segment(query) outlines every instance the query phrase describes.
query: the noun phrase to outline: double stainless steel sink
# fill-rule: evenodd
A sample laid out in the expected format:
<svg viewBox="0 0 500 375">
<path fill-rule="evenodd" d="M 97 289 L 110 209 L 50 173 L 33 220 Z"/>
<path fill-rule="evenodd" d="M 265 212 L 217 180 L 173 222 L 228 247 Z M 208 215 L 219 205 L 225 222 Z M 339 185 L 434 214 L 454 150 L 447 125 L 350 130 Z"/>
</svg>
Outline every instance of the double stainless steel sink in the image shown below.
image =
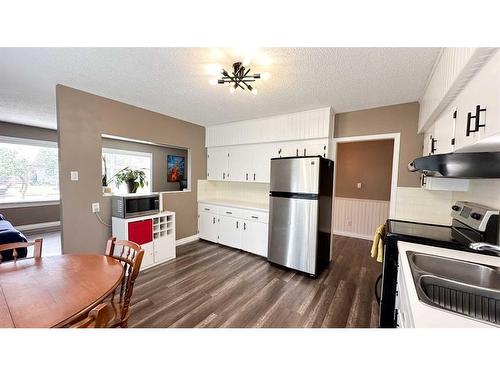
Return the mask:
<svg viewBox="0 0 500 375">
<path fill-rule="evenodd" d="M 413 252 L 408 252 L 407 255 L 419 299 L 429 305 L 495 325 L 500 325 L 500 269 L 496 267 L 438 256 Z"/>
</svg>

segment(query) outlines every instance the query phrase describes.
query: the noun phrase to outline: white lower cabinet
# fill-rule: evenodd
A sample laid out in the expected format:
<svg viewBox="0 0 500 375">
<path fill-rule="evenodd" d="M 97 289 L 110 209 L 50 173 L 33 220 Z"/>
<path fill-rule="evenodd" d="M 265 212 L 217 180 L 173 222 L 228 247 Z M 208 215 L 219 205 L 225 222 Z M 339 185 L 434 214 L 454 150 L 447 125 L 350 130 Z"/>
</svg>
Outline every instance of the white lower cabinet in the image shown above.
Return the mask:
<svg viewBox="0 0 500 375">
<path fill-rule="evenodd" d="M 198 225 L 199 237 L 206 240 L 213 242 L 218 242 L 218 231 L 217 222 L 218 216 L 212 213 L 201 211 L 198 215 Z"/>
<path fill-rule="evenodd" d="M 212 206 L 205 204 L 200 204 L 198 212 L 198 224 L 199 238 L 239 249 L 261 256 L 267 257 L 268 241 L 268 212 L 232 208 L 225 206 Z"/>
<path fill-rule="evenodd" d="M 268 224 L 259 222 L 251 221 L 243 221 L 243 230 L 241 238 L 242 245 L 242 249 L 249 252 L 262 256 L 267 257 L 268 239 Z"/>
<path fill-rule="evenodd" d="M 218 229 L 219 237 L 218 242 L 224 245 L 236 248 L 241 248 L 241 235 L 242 223 L 241 219 L 227 216 L 219 216 L 218 221 Z"/>
<path fill-rule="evenodd" d="M 152 242 L 150 243 L 144 244 L 140 247 L 142 247 L 144 251 L 143 259 L 141 264 L 141 268 L 144 268 L 150 266 L 155 263 L 154 252 L 154 247 Z"/>
<path fill-rule="evenodd" d="M 413 318 L 410 307 L 410 303 L 407 288 L 402 270 L 401 264 L 401 260 L 400 255 L 398 263 L 399 265 L 398 270 L 396 292 L 396 299 L 395 303 L 397 316 L 396 319 L 398 328 L 413 328 L 415 327 Z"/>
</svg>

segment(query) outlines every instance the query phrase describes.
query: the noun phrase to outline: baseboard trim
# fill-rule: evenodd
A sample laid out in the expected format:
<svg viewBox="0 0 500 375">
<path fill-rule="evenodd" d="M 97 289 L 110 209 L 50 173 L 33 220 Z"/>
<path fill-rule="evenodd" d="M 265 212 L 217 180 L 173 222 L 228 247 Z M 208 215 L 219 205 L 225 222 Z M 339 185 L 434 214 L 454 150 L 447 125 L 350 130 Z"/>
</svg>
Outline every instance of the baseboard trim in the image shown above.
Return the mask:
<svg viewBox="0 0 500 375">
<path fill-rule="evenodd" d="M 177 240 L 176 241 L 176 246 L 184 245 L 185 244 L 196 241 L 199 239 L 199 235 L 197 234 Z"/>
<path fill-rule="evenodd" d="M 21 232 L 25 231 L 29 231 L 42 229 L 59 227 L 61 225 L 60 221 L 56 221 L 52 222 L 48 222 L 33 224 L 15 226 L 15 228 Z"/>
<path fill-rule="evenodd" d="M 335 230 L 332 232 L 334 235 L 338 235 L 348 237 L 363 239 L 368 240 L 373 240 L 373 235 L 369 235 L 361 234 L 353 232 L 351 232 L 335 231 Z"/>
</svg>

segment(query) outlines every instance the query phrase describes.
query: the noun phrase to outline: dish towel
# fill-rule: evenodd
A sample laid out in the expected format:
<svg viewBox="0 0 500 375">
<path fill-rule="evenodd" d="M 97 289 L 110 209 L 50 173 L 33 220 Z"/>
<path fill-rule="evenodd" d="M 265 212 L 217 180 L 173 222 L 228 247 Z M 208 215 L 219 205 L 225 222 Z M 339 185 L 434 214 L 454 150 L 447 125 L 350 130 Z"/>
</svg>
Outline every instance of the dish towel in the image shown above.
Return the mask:
<svg viewBox="0 0 500 375">
<path fill-rule="evenodd" d="M 371 256 L 372 258 L 376 258 L 377 262 L 383 262 L 383 252 L 384 250 L 383 237 L 385 233 L 385 225 L 383 224 L 376 229 L 371 250 Z"/>
</svg>

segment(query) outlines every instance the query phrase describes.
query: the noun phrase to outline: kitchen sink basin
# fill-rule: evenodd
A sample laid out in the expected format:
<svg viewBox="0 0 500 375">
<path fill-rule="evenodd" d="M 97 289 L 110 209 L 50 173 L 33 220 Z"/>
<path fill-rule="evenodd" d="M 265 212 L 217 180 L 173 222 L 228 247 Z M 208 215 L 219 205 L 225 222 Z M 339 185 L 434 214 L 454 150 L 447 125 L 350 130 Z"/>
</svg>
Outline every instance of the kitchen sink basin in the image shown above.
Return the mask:
<svg viewBox="0 0 500 375">
<path fill-rule="evenodd" d="M 409 257 L 410 265 L 418 268 L 423 273 L 436 275 L 448 279 L 454 280 L 479 287 L 494 289 L 500 289 L 500 272 L 498 268 L 475 263 L 437 256 L 418 253 L 414 253 Z"/>
<path fill-rule="evenodd" d="M 495 267 L 443 257 L 412 252 L 408 252 L 409 263 L 419 299 L 426 304 L 475 319 L 498 325 L 500 325 L 500 270 Z"/>
</svg>

